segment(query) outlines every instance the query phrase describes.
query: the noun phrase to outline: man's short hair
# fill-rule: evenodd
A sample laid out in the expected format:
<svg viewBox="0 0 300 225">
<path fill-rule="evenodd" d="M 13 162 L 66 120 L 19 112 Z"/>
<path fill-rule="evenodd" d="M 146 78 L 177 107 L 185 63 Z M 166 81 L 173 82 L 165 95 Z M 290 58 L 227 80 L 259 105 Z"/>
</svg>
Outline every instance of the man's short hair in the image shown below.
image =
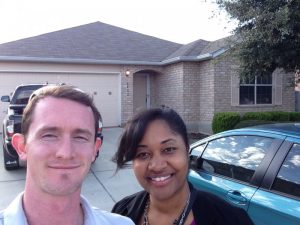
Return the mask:
<svg viewBox="0 0 300 225">
<path fill-rule="evenodd" d="M 91 108 L 94 116 L 95 122 L 95 141 L 96 139 L 99 126 L 99 122 L 103 122 L 102 121 L 101 115 L 94 103 L 93 98 L 88 94 L 77 88 L 73 86 L 65 85 L 61 85 L 59 86 L 46 86 L 41 88 L 37 90 L 32 94 L 26 107 L 25 107 L 22 119 L 22 134 L 26 137 L 27 133 L 28 135 L 29 128 L 32 122 L 34 114 L 34 110 L 38 102 L 46 97 L 52 97 L 60 99 L 66 99 L 74 101 Z"/>
</svg>

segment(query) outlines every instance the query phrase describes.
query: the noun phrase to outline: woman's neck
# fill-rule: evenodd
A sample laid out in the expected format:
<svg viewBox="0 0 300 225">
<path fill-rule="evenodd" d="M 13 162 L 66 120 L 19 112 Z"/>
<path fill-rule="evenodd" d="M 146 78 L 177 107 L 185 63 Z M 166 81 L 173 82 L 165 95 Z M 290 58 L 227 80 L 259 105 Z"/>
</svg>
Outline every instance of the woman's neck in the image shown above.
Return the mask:
<svg viewBox="0 0 300 225">
<path fill-rule="evenodd" d="M 177 209 L 181 209 L 185 206 L 190 194 L 190 191 L 188 183 L 186 183 L 180 191 L 174 194 L 174 195 L 167 199 L 162 200 L 158 199 L 157 199 L 153 196 L 149 195 L 150 201 L 150 206 L 159 211 L 164 212 L 171 212 Z"/>
<path fill-rule="evenodd" d="M 190 191 L 187 183 L 180 192 L 174 194 L 171 198 L 162 200 L 156 198 L 150 195 L 144 212 L 143 219 L 144 224 L 157 224 L 155 225 L 164 224 L 172 224 L 176 221 L 178 222 L 175 224 L 183 224 L 184 218 L 188 216 L 189 212 L 187 212 L 188 207 L 190 199 Z M 149 223 L 145 223 L 146 220 Z"/>
</svg>

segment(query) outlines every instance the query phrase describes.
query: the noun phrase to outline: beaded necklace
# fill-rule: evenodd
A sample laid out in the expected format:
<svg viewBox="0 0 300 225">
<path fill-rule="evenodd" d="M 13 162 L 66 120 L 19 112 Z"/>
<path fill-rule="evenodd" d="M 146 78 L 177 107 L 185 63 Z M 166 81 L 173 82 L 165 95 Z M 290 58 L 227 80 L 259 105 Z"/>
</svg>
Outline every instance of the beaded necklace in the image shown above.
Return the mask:
<svg viewBox="0 0 300 225">
<path fill-rule="evenodd" d="M 187 211 L 190 201 L 190 194 L 189 192 L 189 196 L 187 200 L 184 208 L 182 212 L 179 216 L 179 217 L 174 220 L 172 224 L 175 225 L 183 225 L 185 219 L 187 215 L 186 216 Z M 143 218 L 143 225 L 150 225 L 148 217 L 148 213 L 150 204 L 150 197 L 149 197 L 145 206 Z"/>
</svg>

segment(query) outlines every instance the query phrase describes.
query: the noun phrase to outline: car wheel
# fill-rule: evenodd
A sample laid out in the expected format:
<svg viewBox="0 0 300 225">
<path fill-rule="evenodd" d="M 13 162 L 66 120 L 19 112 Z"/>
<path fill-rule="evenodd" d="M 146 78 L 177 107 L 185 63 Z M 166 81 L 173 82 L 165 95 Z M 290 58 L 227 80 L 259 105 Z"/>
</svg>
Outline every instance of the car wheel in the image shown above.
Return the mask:
<svg viewBox="0 0 300 225">
<path fill-rule="evenodd" d="M 3 145 L 3 152 L 4 162 L 4 166 L 6 170 L 14 170 L 19 168 L 19 159 L 17 158 L 11 157 L 6 151 Z"/>
</svg>

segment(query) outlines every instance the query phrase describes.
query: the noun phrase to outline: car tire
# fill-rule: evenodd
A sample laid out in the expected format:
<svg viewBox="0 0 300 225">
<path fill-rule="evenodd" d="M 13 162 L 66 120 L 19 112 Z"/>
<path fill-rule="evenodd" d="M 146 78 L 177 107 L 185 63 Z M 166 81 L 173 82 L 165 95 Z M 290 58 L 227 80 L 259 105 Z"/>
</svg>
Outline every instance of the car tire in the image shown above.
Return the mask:
<svg viewBox="0 0 300 225">
<path fill-rule="evenodd" d="M 19 165 L 19 161 L 18 157 L 17 159 L 10 156 L 6 151 L 3 145 L 3 152 L 4 164 L 4 168 L 7 170 L 14 170 L 19 168 L 20 167 Z M 16 160 L 16 164 L 10 165 L 6 163 L 13 160 Z"/>
</svg>

